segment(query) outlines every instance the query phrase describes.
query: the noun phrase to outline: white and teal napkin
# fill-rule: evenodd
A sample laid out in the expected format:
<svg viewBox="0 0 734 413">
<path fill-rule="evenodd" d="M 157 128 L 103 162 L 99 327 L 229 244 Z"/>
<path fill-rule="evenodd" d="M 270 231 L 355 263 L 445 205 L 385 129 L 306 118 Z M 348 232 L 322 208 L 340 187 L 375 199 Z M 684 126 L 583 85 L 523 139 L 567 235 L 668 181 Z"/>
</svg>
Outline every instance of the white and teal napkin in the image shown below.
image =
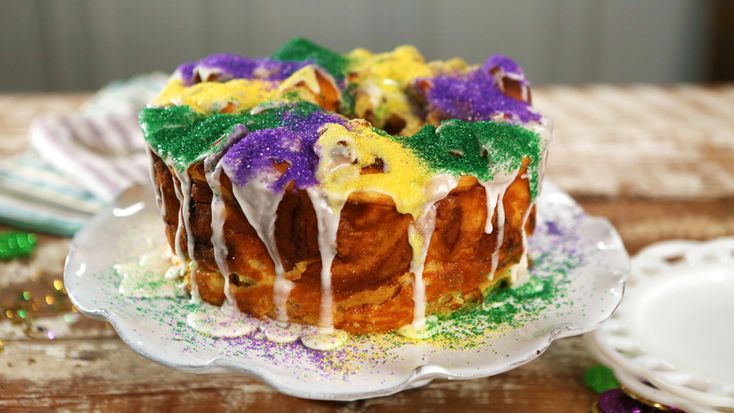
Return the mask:
<svg viewBox="0 0 734 413">
<path fill-rule="evenodd" d="M 137 123 L 136 114 L 165 84 L 166 76 L 158 73 L 112 83 L 98 92 L 76 113 L 42 115 L 32 121 L 29 131 L 32 150 L 0 161 L 0 222 L 19 228 L 58 235 L 71 236 L 95 213 L 130 185 L 149 182 L 148 160 L 143 139 Z"/>
</svg>

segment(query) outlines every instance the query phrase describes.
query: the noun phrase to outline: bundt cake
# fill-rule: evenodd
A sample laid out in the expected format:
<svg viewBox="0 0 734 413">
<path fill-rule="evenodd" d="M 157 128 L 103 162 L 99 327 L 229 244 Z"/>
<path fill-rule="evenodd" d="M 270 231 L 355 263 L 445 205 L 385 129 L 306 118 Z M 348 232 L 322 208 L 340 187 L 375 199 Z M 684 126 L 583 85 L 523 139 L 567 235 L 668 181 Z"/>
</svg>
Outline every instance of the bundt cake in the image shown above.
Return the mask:
<svg viewBox="0 0 734 413">
<path fill-rule="evenodd" d="M 413 46 L 403 46 L 379 55 L 360 49 L 341 55 L 304 39 L 292 39 L 269 57 L 249 58 L 222 53 L 180 66 L 157 98 L 138 117 L 150 150 L 153 184 L 176 266 L 169 273 L 183 280 L 193 299 L 220 306 L 231 306 L 256 317 L 358 333 L 385 332 L 403 327 L 419 331 L 429 314 L 447 314 L 480 297 L 501 279 L 518 284 L 527 266 L 527 236 L 534 231 L 535 203 L 540 190 L 550 133 L 547 120 L 532 108 L 529 84 L 519 66 L 507 57 L 493 55 L 482 66 L 470 66 L 459 60 L 427 62 Z"/>
</svg>

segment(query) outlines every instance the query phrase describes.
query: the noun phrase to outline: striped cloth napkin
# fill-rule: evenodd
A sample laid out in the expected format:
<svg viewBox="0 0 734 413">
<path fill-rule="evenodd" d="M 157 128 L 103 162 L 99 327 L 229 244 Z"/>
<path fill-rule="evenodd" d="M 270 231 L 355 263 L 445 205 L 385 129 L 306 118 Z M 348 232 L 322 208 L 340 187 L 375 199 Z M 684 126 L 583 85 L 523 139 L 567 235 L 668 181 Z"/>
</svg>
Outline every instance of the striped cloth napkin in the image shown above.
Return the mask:
<svg viewBox="0 0 734 413">
<path fill-rule="evenodd" d="M 91 116 L 79 114 L 47 115 L 34 119 L 29 130 L 32 146 L 43 160 L 64 175 L 77 183 L 105 203 L 109 203 L 124 189 L 136 183 L 144 183 L 149 178 L 146 170 L 148 161 L 143 140 L 137 122 L 135 112 L 122 114 L 114 113 Z"/>
<path fill-rule="evenodd" d="M 149 182 L 147 153 L 137 122 L 136 112 L 165 85 L 166 75 L 155 73 L 113 83 L 98 92 L 76 113 L 42 115 L 32 121 L 29 132 L 32 149 L 26 153 L 0 160 L 0 222 L 29 230 L 67 236 L 73 235 L 98 210 L 115 199 L 117 195 L 132 184 Z"/>
</svg>

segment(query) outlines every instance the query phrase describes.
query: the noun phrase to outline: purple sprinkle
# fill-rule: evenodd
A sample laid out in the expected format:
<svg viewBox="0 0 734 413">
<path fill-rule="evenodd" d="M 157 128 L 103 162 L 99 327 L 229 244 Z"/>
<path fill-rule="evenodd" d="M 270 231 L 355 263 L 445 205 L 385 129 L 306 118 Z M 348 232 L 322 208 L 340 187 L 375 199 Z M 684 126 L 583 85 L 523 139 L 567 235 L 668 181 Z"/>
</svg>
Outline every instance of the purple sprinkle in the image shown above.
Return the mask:
<svg viewBox="0 0 734 413">
<path fill-rule="evenodd" d="M 285 172 L 273 183 L 272 189 L 277 192 L 281 192 L 290 181 L 294 182 L 297 188 L 302 189 L 318 184 L 315 173 L 319 161 L 319 157 L 314 147 L 319 135 L 319 128 L 325 124 L 332 123 L 344 124 L 344 119 L 336 115 L 317 111 L 307 115 L 293 111 L 285 114 L 278 128 L 259 130 L 248 134 L 232 146 L 225 154 L 222 162 L 227 174 L 236 185 L 244 185 L 259 173 L 266 170 L 273 170 L 273 164 L 286 162 L 290 165 Z"/>
<path fill-rule="evenodd" d="M 551 235 L 558 236 L 562 235 L 562 233 L 560 229 L 556 223 L 552 221 L 547 221 L 546 223 L 547 229 L 547 233 Z"/>
<path fill-rule="evenodd" d="M 521 77 L 524 79 L 524 73 L 522 69 L 515 61 L 508 57 L 500 54 L 496 54 L 489 57 L 485 62 L 482 67 L 482 69 L 488 72 L 495 68 L 500 68 L 505 74 L 509 74 Z"/>
<path fill-rule="evenodd" d="M 296 71 L 311 63 L 307 61 L 279 61 L 268 58 L 249 58 L 232 54 L 222 53 L 208 56 L 200 60 L 183 64 L 177 69 L 185 85 L 192 85 L 197 74 L 202 68 L 219 74 L 219 80 L 242 79 L 261 79 L 275 81 L 281 81 L 287 78 Z"/>
<path fill-rule="evenodd" d="M 509 58 L 499 55 L 494 55 L 487 60 L 484 66 L 466 73 L 454 73 L 441 75 L 427 80 L 433 86 L 428 90 L 427 97 L 428 102 L 431 107 L 440 111 L 445 118 L 471 121 L 492 120 L 496 117 L 506 115 L 512 123 L 525 123 L 533 121 L 540 121 L 541 115 L 533 110 L 528 103 L 506 96 L 495 82 L 489 69 L 496 66 L 500 67 L 506 73 L 519 77 L 523 72 L 516 63 Z"/>
</svg>

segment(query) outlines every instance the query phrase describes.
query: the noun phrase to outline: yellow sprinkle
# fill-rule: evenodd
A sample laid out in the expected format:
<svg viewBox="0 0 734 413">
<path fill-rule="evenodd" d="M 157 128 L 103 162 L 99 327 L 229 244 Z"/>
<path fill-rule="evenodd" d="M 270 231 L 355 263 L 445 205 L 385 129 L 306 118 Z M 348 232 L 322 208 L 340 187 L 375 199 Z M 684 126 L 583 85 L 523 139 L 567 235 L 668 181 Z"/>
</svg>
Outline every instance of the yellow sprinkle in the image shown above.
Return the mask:
<svg viewBox="0 0 734 413">
<path fill-rule="evenodd" d="M 51 295 L 46 295 L 45 297 L 45 301 L 47 304 L 48 305 L 53 305 L 55 302 L 55 297 L 54 297 Z"/>
<path fill-rule="evenodd" d="M 429 66 L 435 75 L 440 74 L 455 72 L 464 72 L 471 67 L 463 60 L 459 58 L 454 58 L 444 61 L 432 61 L 428 63 Z"/>
<path fill-rule="evenodd" d="M 327 193 L 336 195 L 346 200 L 351 192 L 376 192 L 390 196 L 394 201 L 398 212 L 411 214 L 415 219 L 421 214 L 428 200 L 425 191 L 430 178 L 428 170 L 413 153 L 391 139 L 378 134 L 364 121 L 355 120 L 350 122 L 350 130 L 339 124 L 326 124 L 318 141 L 320 153 L 320 162 L 316 173 Z M 378 158 L 382 160 L 384 167 L 384 173 L 361 174 L 361 169 L 375 164 Z"/>
<path fill-rule="evenodd" d="M 391 52 L 374 54 L 364 49 L 359 48 L 352 51 L 349 55 L 353 62 L 349 69 L 357 73 L 361 77 L 375 78 L 382 80 L 390 80 L 397 83 L 401 87 L 409 86 L 417 77 L 427 77 L 431 75 L 432 71 L 418 50 L 413 46 L 404 45 L 398 47 Z"/>
<path fill-rule="evenodd" d="M 8 309 L 9 310 L 5 310 L 5 314 L 6 318 L 10 319 L 14 318 L 14 313 L 13 311 Z"/>
<path fill-rule="evenodd" d="M 421 121 L 415 114 L 405 94 L 405 89 L 411 86 L 414 80 L 421 77 L 430 77 L 433 71 L 416 48 L 412 46 L 400 46 L 391 52 L 374 54 L 364 49 L 356 49 L 349 54 L 350 58 L 354 62 L 350 68 L 353 73 L 353 82 L 359 85 L 355 100 L 355 114 L 359 117 L 364 117 L 368 112 L 372 112 L 375 126 L 383 128 L 390 115 L 395 114 L 407 122 L 401 134 L 408 135 L 415 133 L 420 127 Z"/>
<path fill-rule="evenodd" d="M 201 82 L 188 87 L 184 85 L 181 79 L 172 78 L 160 94 L 152 103 L 157 106 L 180 105 L 186 105 L 200 113 L 211 113 L 223 111 L 235 113 L 246 111 L 265 101 L 269 100 L 275 95 L 275 83 L 257 79 L 236 79 L 225 82 Z"/>
<path fill-rule="evenodd" d="M 299 89 L 302 83 L 311 93 L 320 94 L 320 88 L 316 73 L 316 69 L 314 65 L 309 65 L 302 68 L 295 72 L 288 78 L 284 80 L 282 84 L 278 88 L 278 92 L 283 93 L 295 89 Z"/>
<path fill-rule="evenodd" d="M 57 291 L 61 291 L 64 289 L 64 285 L 62 280 L 58 279 L 54 279 L 53 282 L 54 289 Z"/>
<path fill-rule="evenodd" d="M 336 102 L 326 102 L 326 95 L 329 94 L 338 99 L 339 92 L 338 87 L 329 74 L 321 70 L 316 65 L 308 65 L 295 72 L 281 83 L 278 88 L 273 99 L 275 102 L 282 102 L 291 101 L 295 99 L 306 101 L 325 107 L 330 104 L 336 107 Z M 318 78 L 320 77 L 326 80 L 332 90 L 331 91 L 321 90 L 321 85 Z"/>
</svg>

